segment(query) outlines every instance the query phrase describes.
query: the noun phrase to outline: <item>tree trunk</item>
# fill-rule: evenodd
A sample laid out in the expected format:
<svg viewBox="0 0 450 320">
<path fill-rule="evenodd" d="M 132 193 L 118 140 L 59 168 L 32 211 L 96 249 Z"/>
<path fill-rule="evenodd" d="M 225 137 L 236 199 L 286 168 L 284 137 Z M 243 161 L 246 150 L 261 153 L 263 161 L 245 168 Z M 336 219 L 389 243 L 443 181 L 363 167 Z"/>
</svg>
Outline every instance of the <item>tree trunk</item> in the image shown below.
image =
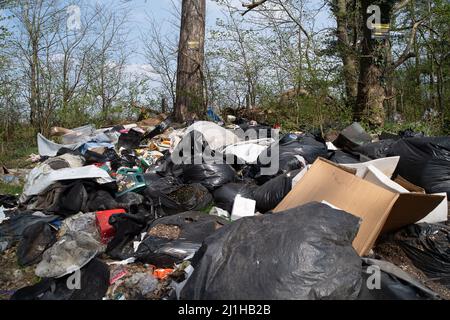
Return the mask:
<svg viewBox="0 0 450 320">
<path fill-rule="evenodd" d="M 206 5 L 205 0 L 183 0 L 182 5 L 182 11 L 178 58 L 177 74 L 176 95 L 175 117 L 177 121 L 183 122 L 188 118 L 191 113 L 201 117 L 205 112 L 206 108 L 204 101 L 203 82 L 204 47 L 205 37 L 205 23 Z"/>
<path fill-rule="evenodd" d="M 333 5 L 334 12 L 336 19 L 337 27 L 338 51 L 343 63 L 343 72 L 346 94 L 346 106 L 353 108 L 356 100 L 358 86 L 357 81 L 358 77 L 357 62 L 356 56 L 349 39 L 348 31 L 350 26 L 348 19 L 350 15 L 347 9 L 348 0 L 336 0 Z"/>
<path fill-rule="evenodd" d="M 382 71 L 381 67 L 383 63 L 383 40 L 376 40 L 372 39 L 372 31 L 367 27 L 367 22 L 372 14 L 367 12 L 369 6 L 373 4 L 373 1 L 367 0 L 363 0 L 361 5 L 362 27 L 363 33 L 362 48 L 360 60 L 360 67 L 357 98 L 353 114 L 355 121 L 362 121 L 367 123 L 371 128 L 377 128 L 384 125 L 385 114 L 383 105 L 385 98 L 385 91 L 381 84 Z M 389 12 L 382 11 L 382 14 L 389 15 Z"/>
<path fill-rule="evenodd" d="M 166 97 L 162 97 L 161 106 L 161 112 L 165 114 L 167 112 L 168 108 L 168 102 Z"/>
<path fill-rule="evenodd" d="M 392 68 L 387 68 L 386 75 L 386 107 L 388 118 L 389 120 L 393 120 L 395 115 L 397 112 L 397 92 L 394 83 L 395 70 Z M 389 67 L 393 62 L 392 51 L 392 47 L 390 41 L 386 41 L 386 46 L 385 44 L 386 52 L 386 63 Z"/>
</svg>

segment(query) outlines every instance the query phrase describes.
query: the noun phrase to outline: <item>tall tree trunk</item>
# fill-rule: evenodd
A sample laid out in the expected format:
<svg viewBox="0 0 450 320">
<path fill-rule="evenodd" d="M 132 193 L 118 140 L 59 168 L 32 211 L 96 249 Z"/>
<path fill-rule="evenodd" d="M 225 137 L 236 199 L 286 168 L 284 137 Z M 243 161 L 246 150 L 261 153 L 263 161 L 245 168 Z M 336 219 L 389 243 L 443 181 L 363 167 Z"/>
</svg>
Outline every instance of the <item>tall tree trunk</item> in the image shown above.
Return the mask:
<svg viewBox="0 0 450 320">
<path fill-rule="evenodd" d="M 181 25 L 178 56 L 175 116 L 176 120 L 183 123 L 191 113 L 202 116 L 207 109 L 204 102 L 203 81 L 204 47 L 205 37 L 205 25 L 206 5 L 205 0 L 183 0 L 182 7 Z"/>
<path fill-rule="evenodd" d="M 383 105 L 385 98 L 385 91 L 381 84 L 382 71 L 381 67 L 384 61 L 383 52 L 383 40 L 376 40 L 372 39 L 372 30 L 368 29 L 367 22 L 372 14 L 367 12 L 370 5 L 377 4 L 370 0 L 362 0 L 361 4 L 362 27 L 363 33 L 362 48 L 360 60 L 360 67 L 357 98 L 353 114 L 355 121 L 363 121 L 369 124 L 370 127 L 376 128 L 384 125 L 385 114 Z M 382 16 L 388 17 L 390 13 L 385 6 L 381 6 Z"/>
<path fill-rule="evenodd" d="M 350 16 L 348 10 L 348 0 L 335 0 L 333 4 L 334 13 L 336 18 L 337 26 L 338 51 L 343 63 L 343 72 L 346 94 L 346 106 L 353 108 L 356 101 L 358 84 L 357 83 L 358 75 L 356 54 L 350 42 L 348 32 L 349 28 L 351 24 L 348 20 Z M 352 29 L 356 31 L 356 28 Z"/>
<path fill-rule="evenodd" d="M 165 114 L 167 112 L 168 108 L 168 102 L 166 97 L 162 97 L 161 106 L 161 112 Z"/>
<path fill-rule="evenodd" d="M 386 90 L 385 88 L 386 94 L 386 108 L 389 120 L 393 120 L 395 115 L 397 112 L 397 92 L 394 83 L 394 76 L 395 76 L 393 68 L 387 68 L 386 75 Z M 393 62 L 391 42 L 387 40 L 385 45 L 386 51 L 386 64 L 390 66 Z"/>
</svg>

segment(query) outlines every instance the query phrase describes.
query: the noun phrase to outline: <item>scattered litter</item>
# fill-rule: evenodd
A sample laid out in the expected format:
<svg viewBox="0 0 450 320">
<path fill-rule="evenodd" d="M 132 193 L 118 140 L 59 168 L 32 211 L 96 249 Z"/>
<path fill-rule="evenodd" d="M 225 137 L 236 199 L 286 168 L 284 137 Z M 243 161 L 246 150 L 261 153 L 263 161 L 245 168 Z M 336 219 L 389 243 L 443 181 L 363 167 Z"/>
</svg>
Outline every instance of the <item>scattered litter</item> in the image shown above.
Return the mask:
<svg viewBox="0 0 450 320">
<path fill-rule="evenodd" d="M 450 139 L 446 137 L 425 137 L 423 133 L 407 130 L 398 134 L 369 135 L 360 124 L 354 123 L 341 132 L 334 141 L 325 141 L 320 132 L 280 132 L 281 124 L 267 125 L 260 119 L 246 119 L 233 115 L 220 115 L 211 107 L 206 115 L 210 120 L 176 124 L 170 115 L 163 114 L 131 124 L 99 129 L 90 124 L 74 129 L 53 127 L 50 135 L 58 138 L 59 144 L 37 134 L 39 155 L 29 155 L 34 169 L 11 169 L 0 166 L 0 180 L 9 184 L 25 184 L 22 195 L 0 195 L 0 260 L 5 271 L 0 280 L 17 277 L 29 267 L 31 278 L 14 284 L 12 300 L 126 300 L 199 299 L 266 300 L 289 299 L 410 299 L 433 300 L 448 296 L 450 263 L 449 258 L 448 197 L 450 193 Z M 407 268 L 393 260 L 379 260 L 378 246 L 386 239 L 394 243 L 410 263 Z M 374 267 L 380 269 L 382 290 L 369 290 L 365 285 Z M 67 282 L 80 274 L 82 289 L 68 289 Z"/>
</svg>

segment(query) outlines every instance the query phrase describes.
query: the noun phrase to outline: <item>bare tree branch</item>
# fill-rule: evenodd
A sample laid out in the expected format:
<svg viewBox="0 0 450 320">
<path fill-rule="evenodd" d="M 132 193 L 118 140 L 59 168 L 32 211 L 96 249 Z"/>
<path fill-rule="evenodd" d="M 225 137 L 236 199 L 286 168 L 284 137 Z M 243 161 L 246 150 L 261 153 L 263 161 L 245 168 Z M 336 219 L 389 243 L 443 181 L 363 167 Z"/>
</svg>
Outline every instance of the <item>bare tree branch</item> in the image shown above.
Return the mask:
<svg viewBox="0 0 450 320">
<path fill-rule="evenodd" d="M 242 13 L 242 17 L 243 16 L 255 8 L 263 4 L 269 0 L 259 0 L 257 1 L 253 0 L 252 3 L 248 4 L 242 4 L 243 8 L 244 7 L 248 9 L 246 11 Z"/>
</svg>

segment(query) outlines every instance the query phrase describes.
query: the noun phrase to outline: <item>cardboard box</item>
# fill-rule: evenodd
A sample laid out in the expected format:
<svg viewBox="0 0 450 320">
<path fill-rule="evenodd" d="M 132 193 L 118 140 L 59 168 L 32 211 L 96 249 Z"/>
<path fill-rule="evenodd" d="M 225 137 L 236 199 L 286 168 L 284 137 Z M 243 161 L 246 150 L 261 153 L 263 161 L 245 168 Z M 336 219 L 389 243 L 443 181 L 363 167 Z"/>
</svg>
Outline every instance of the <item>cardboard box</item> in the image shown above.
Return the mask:
<svg viewBox="0 0 450 320">
<path fill-rule="evenodd" d="M 325 201 L 330 204 L 363 219 L 359 231 L 353 243 L 355 250 L 362 256 L 368 254 L 380 233 L 395 230 L 407 225 L 412 224 L 422 219 L 432 211 L 443 201 L 444 197 L 435 195 L 428 195 L 417 193 L 402 193 L 395 190 L 396 186 L 384 187 L 380 181 L 376 184 L 358 177 L 348 169 L 344 168 L 320 157 L 293 189 L 274 210 L 275 213 L 316 201 L 320 202 Z M 370 180 L 375 181 L 379 179 L 384 180 L 382 172 L 371 166 L 370 171 Z"/>
</svg>

